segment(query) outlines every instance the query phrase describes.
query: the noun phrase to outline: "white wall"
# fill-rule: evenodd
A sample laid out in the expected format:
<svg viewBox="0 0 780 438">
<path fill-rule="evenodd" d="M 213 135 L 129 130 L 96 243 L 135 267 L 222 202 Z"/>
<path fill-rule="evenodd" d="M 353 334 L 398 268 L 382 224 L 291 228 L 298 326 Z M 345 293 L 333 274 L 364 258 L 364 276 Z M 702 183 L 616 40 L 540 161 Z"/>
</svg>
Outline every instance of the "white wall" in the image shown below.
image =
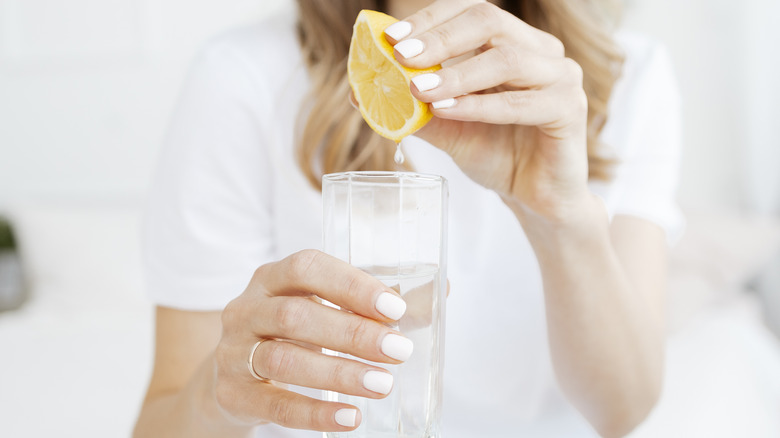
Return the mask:
<svg viewBox="0 0 780 438">
<path fill-rule="evenodd" d="M 227 28 L 256 20 L 289 0 L 0 0 L 0 212 L 8 203 L 31 199 L 140 197 L 147 188 L 157 152 L 174 101 L 192 55 L 205 39 Z"/>
<path fill-rule="evenodd" d="M 780 14 L 780 3 L 775 0 L 748 0 L 741 2 L 722 0 L 634 0 L 626 2 L 625 26 L 652 36 L 665 43 L 673 57 L 684 102 L 685 145 L 680 194 L 681 203 L 689 207 L 707 207 L 747 208 L 761 212 L 780 212 L 780 135 L 775 126 L 780 120 L 780 87 L 777 79 L 780 75 L 780 61 L 777 48 L 780 36 L 777 18 Z"/>
</svg>

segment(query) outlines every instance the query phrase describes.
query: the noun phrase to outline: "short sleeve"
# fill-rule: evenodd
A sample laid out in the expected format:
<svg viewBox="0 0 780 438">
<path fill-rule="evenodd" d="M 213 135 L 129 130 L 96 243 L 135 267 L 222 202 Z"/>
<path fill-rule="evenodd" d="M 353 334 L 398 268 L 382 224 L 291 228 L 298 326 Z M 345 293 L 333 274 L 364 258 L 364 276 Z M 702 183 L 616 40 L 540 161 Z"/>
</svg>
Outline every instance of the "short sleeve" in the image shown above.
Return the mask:
<svg viewBox="0 0 780 438">
<path fill-rule="evenodd" d="M 148 201 L 143 230 L 144 266 L 146 286 L 150 298 L 158 305 L 189 310 L 220 310 L 233 298 L 243 291 L 256 268 L 270 260 L 274 249 L 272 216 L 269 210 L 272 201 L 271 170 L 266 145 L 270 112 L 269 97 L 257 75 L 242 62 L 241 53 L 216 40 L 203 49 L 191 68 L 169 127 Z"/>
<path fill-rule="evenodd" d="M 684 227 L 684 219 L 676 202 L 681 144 L 681 104 L 670 58 L 663 46 L 637 36 L 624 36 L 620 39 L 626 50 L 626 60 L 623 75 L 616 85 L 610 107 L 610 118 L 602 136 L 603 141 L 614 150 L 618 162 L 613 173 L 613 180 L 607 184 L 596 182 L 591 183 L 592 190 L 603 197 L 611 215 L 630 215 L 651 221 L 664 229 L 671 244 L 680 238 Z"/>
</svg>

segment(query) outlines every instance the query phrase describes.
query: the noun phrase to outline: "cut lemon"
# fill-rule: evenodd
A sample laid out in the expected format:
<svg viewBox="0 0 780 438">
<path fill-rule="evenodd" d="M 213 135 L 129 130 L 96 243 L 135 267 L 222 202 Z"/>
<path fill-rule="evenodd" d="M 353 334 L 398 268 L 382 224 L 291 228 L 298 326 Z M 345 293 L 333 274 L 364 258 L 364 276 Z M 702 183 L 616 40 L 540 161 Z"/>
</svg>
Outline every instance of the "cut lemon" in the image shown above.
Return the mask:
<svg viewBox="0 0 780 438">
<path fill-rule="evenodd" d="M 410 92 L 410 79 L 419 74 L 437 71 L 441 66 L 421 70 L 404 67 L 393 57 L 394 48 L 385 40 L 384 29 L 399 20 L 380 12 L 362 9 L 357 18 L 353 30 L 348 59 L 348 79 L 363 118 L 374 131 L 384 137 L 397 142 L 420 129 L 433 117 L 428 105 L 415 99 Z"/>
</svg>

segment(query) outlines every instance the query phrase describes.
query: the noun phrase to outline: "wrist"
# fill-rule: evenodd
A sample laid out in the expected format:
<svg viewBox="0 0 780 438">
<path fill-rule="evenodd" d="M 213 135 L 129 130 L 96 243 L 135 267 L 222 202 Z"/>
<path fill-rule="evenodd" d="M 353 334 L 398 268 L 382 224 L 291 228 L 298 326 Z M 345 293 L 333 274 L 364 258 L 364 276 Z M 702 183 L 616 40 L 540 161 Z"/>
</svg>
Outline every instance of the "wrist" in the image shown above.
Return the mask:
<svg viewBox="0 0 780 438">
<path fill-rule="evenodd" d="M 518 219 L 535 251 L 553 251 L 569 247 L 609 242 L 609 217 L 603 200 L 586 189 L 583 194 L 558 205 L 553 210 L 554 214 L 543 216 L 527 208 L 521 203 L 512 199 L 503 199 L 515 214 Z"/>
</svg>

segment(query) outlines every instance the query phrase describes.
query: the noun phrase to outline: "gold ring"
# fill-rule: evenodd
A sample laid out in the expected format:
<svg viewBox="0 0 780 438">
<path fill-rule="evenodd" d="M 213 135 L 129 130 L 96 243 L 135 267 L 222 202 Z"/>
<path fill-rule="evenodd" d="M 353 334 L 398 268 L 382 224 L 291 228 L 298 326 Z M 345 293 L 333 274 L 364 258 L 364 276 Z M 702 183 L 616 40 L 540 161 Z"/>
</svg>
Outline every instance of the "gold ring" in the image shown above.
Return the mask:
<svg viewBox="0 0 780 438">
<path fill-rule="evenodd" d="M 272 340 L 268 338 L 263 338 L 255 344 L 252 348 L 247 362 L 248 368 L 252 376 L 256 379 L 262 382 L 268 382 L 271 380 L 258 374 L 255 370 L 253 364 L 253 359 L 256 351 L 259 345 L 266 341 Z"/>
</svg>

